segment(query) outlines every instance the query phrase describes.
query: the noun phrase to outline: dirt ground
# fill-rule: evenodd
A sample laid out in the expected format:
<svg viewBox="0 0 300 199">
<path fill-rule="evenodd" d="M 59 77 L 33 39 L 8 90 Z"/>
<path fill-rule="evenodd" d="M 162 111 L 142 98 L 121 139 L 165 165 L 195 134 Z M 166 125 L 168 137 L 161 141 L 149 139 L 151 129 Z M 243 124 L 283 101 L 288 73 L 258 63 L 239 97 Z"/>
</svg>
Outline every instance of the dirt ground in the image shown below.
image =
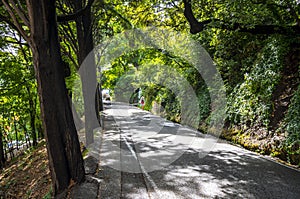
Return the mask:
<svg viewBox="0 0 300 199">
<path fill-rule="evenodd" d="M 34 150 L 23 152 L 25 153 L 8 163 L 5 168 L 1 169 L 0 178 L 0 199 L 13 198 L 51 198 L 51 180 L 50 173 L 48 165 L 47 153 L 46 151 L 45 142 L 43 142 Z"/>
</svg>

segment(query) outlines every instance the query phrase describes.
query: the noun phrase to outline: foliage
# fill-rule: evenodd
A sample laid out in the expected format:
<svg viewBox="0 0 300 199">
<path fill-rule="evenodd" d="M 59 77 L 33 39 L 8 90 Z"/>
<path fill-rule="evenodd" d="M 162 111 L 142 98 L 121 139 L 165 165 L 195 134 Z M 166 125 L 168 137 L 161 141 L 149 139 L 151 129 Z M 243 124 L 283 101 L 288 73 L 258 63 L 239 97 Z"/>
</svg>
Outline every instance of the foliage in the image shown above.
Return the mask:
<svg viewBox="0 0 300 199">
<path fill-rule="evenodd" d="M 0 102 L 1 106 L 0 125 L 4 131 L 4 143 L 6 143 L 6 147 L 14 142 L 18 143 L 17 147 L 28 142 L 27 136 L 33 138 L 33 133 L 36 133 L 32 127 L 29 119 L 33 116 L 36 123 L 39 123 L 38 118 L 34 116 L 39 112 L 37 104 L 37 98 L 36 83 L 34 76 L 33 69 L 31 63 L 26 61 L 20 49 L 14 53 L 16 53 L 19 55 L 14 55 L 8 52 L 1 52 L 0 57 L 0 75 L 1 89 Z"/>
<path fill-rule="evenodd" d="M 194 14 L 198 21 L 211 20 L 204 30 L 192 37 L 198 42 L 209 52 L 224 81 L 226 93 L 228 97 L 227 108 L 227 122 L 232 127 L 243 127 L 243 132 L 253 127 L 265 128 L 269 126 L 274 104 L 272 97 L 286 66 L 284 60 L 286 54 L 290 51 L 289 44 L 293 39 L 297 40 L 300 35 L 263 34 L 259 35 L 242 32 L 238 29 L 232 30 L 236 24 L 241 24 L 241 28 L 253 29 L 255 25 L 279 25 L 286 27 L 299 23 L 300 2 L 293 0 L 202 0 L 191 1 Z M 200 127 L 209 125 L 211 121 L 219 119 L 212 118 L 211 111 L 210 91 L 202 78 L 196 70 L 182 59 L 160 49 L 140 49 L 122 54 L 122 41 L 110 49 L 112 54 L 121 54 L 109 63 L 101 73 L 102 88 L 110 89 L 116 100 L 128 102 L 131 96 L 139 87 L 146 99 L 146 110 L 152 110 L 154 102 L 160 105 L 160 114 L 168 119 L 179 122 L 183 120 L 183 109 L 185 101 L 190 102 L 190 97 L 186 95 L 184 85 L 180 85 L 181 90 L 165 84 L 175 79 L 174 73 L 180 74 L 186 79 L 196 93 L 200 113 L 189 120 L 200 121 Z M 8 134 L 6 140 L 24 139 L 27 133 L 32 134 L 31 130 L 30 121 L 32 107 L 30 103 L 34 102 L 35 120 L 36 126 L 40 126 L 38 101 L 31 57 L 27 46 L 19 47 L 23 40 L 5 24 L 0 23 L 0 32 L 1 36 L 0 43 L 1 50 L 0 57 L 0 84 L 1 88 L 0 101 L 1 108 L 0 127 Z M 96 1 L 93 5 L 93 35 L 95 44 L 100 44 L 110 36 L 114 36 L 129 29 L 153 26 L 185 33 L 189 32 L 189 25 L 184 16 L 184 7 L 182 0 L 158 0 L 150 1 L 109 0 L 105 1 Z M 81 88 L 80 79 L 77 73 L 79 67 L 76 56 L 79 52 L 76 31 L 76 22 L 59 23 L 60 42 L 63 60 L 70 70 L 70 74 L 66 79 L 66 83 L 80 117 L 83 113 L 83 99 L 80 95 Z M 288 113 L 285 119 L 288 134 L 285 146 L 289 154 L 299 153 L 299 87 L 291 102 Z M 57 2 L 60 9 L 56 9 L 58 14 L 71 14 L 74 10 L 65 2 Z M 174 40 L 171 46 L 181 42 Z M 188 54 L 192 52 L 180 52 Z"/>
<path fill-rule="evenodd" d="M 263 125 L 264 127 L 268 127 L 271 111 L 272 113 L 272 95 L 276 85 L 279 81 L 280 76 L 280 72 L 283 68 L 283 60 L 287 52 L 287 41 L 283 38 L 275 36 L 270 38 L 266 41 L 266 45 L 259 54 L 254 67 L 249 74 L 247 72 L 244 76 L 244 81 L 236 86 L 233 91 L 229 96 L 227 112 L 229 121 L 233 124 L 250 127 L 256 125 Z"/>
<path fill-rule="evenodd" d="M 284 144 L 287 151 L 289 155 L 289 161 L 293 163 L 297 163 L 300 164 L 299 158 L 298 160 L 294 159 L 294 155 L 299 157 L 300 153 L 300 122 L 299 124 L 300 118 L 300 85 L 292 98 L 287 115 L 285 119 L 287 123 L 286 128 L 286 129 L 288 133 L 287 138 Z"/>
<path fill-rule="evenodd" d="M 210 105 L 209 94 L 206 86 L 198 71 L 187 63 L 184 60 L 169 53 L 163 52 L 159 49 L 146 48 L 130 52 L 122 55 L 116 59 L 103 71 L 102 76 L 103 87 L 111 89 L 115 93 L 115 98 L 126 102 L 131 98 L 130 96 L 136 89 L 141 88 L 142 90 L 142 94 L 146 99 L 145 109 L 152 110 L 153 106 L 153 103 L 159 104 L 161 114 L 168 119 L 179 122 L 182 120 L 182 101 L 188 106 L 195 104 L 199 104 L 200 114 L 194 118 L 189 118 L 189 122 L 198 120 L 199 118 L 203 120 L 208 116 L 210 109 Z M 188 89 L 186 84 L 189 84 L 196 93 L 196 95 L 203 103 L 196 102 L 192 103 L 190 97 L 185 93 Z M 184 79 L 188 81 L 184 84 L 179 83 Z M 121 92 L 124 99 L 118 96 Z M 194 107 L 191 107 L 186 110 L 194 110 Z"/>
</svg>

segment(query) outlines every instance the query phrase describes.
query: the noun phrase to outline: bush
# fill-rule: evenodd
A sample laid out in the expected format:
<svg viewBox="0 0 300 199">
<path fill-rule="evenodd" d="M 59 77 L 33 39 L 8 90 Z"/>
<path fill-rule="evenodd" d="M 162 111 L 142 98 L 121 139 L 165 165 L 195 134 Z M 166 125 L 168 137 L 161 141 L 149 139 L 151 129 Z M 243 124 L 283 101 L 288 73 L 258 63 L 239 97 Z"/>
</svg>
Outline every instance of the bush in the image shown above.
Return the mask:
<svg viewBox="0 0 300 199">
<path fill-rule="evenodd" d="M 235 87 L 232 93 L 229 93 L 227 111 L 229 122 L 234 125 L 249 127 L 256 125 L 267 127 L 270 121 L 270 115 L 273 109 L 272 95 L 274 90 L 280 79 L 280 72 L 282 69 L 284 58 L 288 50 L 287 45 L 287 40 L 278 36 L 274 36 L 269 38 L 266 45 L 259 55 L 254 67 L 251 72 L 244 75 L 244 81 Z"/>
<path fill-rule="evenodd" d="M 285 119 L 286 126 L 286 130 L 288 133 L 286 141 L 285 139 L 284 148 L 288 155 L 288 161 L 293 164 L 297 164 L 300 165 L 300 122 L 299 124 L 300 118 L 300 85 L 299 85 L 297 90 L 294 95 L 291 101 L 287 115 Z"/>
</svg>

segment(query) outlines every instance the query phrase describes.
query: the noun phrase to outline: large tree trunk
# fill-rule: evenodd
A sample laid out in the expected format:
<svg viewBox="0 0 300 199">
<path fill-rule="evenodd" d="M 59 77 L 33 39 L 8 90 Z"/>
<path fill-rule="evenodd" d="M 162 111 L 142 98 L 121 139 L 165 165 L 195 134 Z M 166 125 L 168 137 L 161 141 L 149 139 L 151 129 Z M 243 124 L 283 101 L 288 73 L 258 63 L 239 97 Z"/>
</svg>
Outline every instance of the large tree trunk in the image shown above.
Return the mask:
<svg viewBox="0 0 300 199">
<path fill-rule="evenodd" d="M 80 182 L 84 180 L 84 174 L 83 159 L 80 150 L 79 141 L 73 119 L 64 78 L 64 70 L 60 52 L 57 29 L 55 9 L 55 0 L 29 0 L 28 8 L 30 19 L 31 40 L 30 45 L 33 55 L 33 59 L 38 85 L 38 90 L 40 99 L 42 118 L 47 144 L 50 168 L 53 185 L 53 191 L 55 195 L 62 193 L 69 185 L 70 181 Z"/>
<path fill-rule="evenodd" d="M 84 99 L 85 122 L 86 146 L 94 142 L 93 131 L 96 128 L 100 126 L 97 119 L 99 113 L 96 111 L 95 100 L 96 86 L 97 88 L 96 72 L 95 61 L 93 56 L 89 56 L 88 60 L 84 59 L 92 52 L 93 48 L 92 25 L 91 14 L 91 9 L 89 6 L 83 14 L 76 19 L 77 37 L 79 48 L 78 62 L 80 66 L 79 73 L 81 78 L 83 95 Z M 82 1 L 74 0 L 73 2 L 75 6 L 76 10 L 80 10 L 83 8 Z"/>
</svg>

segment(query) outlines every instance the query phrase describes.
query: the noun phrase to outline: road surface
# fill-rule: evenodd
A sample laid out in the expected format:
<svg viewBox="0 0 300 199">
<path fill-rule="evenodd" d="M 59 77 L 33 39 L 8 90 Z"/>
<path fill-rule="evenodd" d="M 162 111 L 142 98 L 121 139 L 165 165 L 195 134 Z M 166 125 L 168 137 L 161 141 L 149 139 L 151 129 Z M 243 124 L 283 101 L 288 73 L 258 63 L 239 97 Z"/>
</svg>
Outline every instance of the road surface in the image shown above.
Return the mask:
<svg viewBox="0 0 300 199">
<path fill-rule="evenodd" d="M 98 198 L 135 198 L 139 199 L 146 198 L 164 199 L 177 198 L 183 199 L 224 198 L 260 198 L 267 199 L 300 198 L 300 172 L 295 169 L 282 165 L 270 159 L 210 136 L 202 134 L 185 126 L 172 123 L 150 113 L 128 105 L 118 103 L 114 103 L 104 111 L 104 130 L 96 135 L 94 149 L 94 155 L 99 161 L 99 169 L 98 176 L 102 181 L 98 190 Z"/>
</svg>

